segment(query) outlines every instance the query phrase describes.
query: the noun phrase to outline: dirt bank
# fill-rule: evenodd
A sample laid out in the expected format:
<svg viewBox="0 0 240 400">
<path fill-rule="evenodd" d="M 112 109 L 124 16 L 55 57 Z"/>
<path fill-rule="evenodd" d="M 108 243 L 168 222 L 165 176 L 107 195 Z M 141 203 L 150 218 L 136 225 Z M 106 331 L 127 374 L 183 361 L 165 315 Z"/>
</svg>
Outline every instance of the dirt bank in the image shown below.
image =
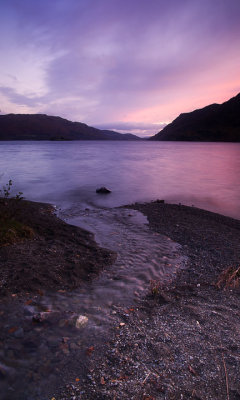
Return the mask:
<svg viewBox="0 0 240 400">
<path fill-rule="evenodd" d="M 1 270 L 0 287 L 0 295 L 6 295 L 15 294 L 24 295 L 25 292 L 36 292 L 46 290 L 73 289 L 79 286 L 83 280 L 88 280 L 96 275 L 104 267 L 111 264 L 115 258 L 115 254 L 107 250 L 100 248 L 95 242 L 92 234 L 82 229 L 67 224 L 54 215 L 55 209 L 51 205 L 20 200 L 14 207 L 14 211 L 10 210 L 13 206 L 10 202 L 6 201 L 0 202 L 0 215 L 9 215 L 16 221 L 31 229 L 32 234 L 30 239 L 17 237 L 15 243 L 8 245 L 0 246 L 0 266 Z"/>
</svg>

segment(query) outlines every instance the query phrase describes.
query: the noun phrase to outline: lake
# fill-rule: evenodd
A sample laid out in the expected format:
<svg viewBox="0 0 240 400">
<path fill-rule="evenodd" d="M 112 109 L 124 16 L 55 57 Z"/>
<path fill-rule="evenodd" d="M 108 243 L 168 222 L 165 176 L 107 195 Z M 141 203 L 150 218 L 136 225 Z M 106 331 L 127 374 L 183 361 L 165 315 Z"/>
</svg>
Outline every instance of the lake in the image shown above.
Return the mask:
<svg viewBox="0 0 240 400">
<path fill-rule="evenodd" d="M 1 186 L 12 178 L 14 191 L 22 191 L 27 199 L 53 203 L 63 208 L 75 207 L 80 208 L 113 207 L 138 201 L 143 202 L 158 199 L 163 199 L 168 202 L 191 205 L 240 219 L 240 144 L 234 143 L 149 142 L 95 141 L 51 142 L 0 142 L 0 182 Z M 96 195 L 96 187 L 105 186 L 113 191 L 110 195 Z"/>
</svg>

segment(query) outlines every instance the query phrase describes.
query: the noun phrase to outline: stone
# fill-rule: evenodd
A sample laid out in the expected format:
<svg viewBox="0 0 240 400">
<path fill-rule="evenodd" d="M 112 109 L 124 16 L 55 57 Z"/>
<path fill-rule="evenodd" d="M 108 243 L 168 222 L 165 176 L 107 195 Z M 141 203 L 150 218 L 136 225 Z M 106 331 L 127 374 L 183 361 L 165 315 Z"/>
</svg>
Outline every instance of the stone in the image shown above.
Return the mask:
<svg viewBox="0 0 240 400">
<path fill-rule="evenodd" d="M 107 194 L 111 193 L 111 190 L 110 190 L 105 187 L 101 187 L 101 188 L 96 189 L 96 193 L 101 194 Z"/>
<path fill-rule="evenodd" d="M 33 312 L 32 309 L 31 309 L 27 307 L 25 308 L 24 309 L 24 315 L 27 316 L 32 316 Z"/>
<path fill-rule="evenodd" d="M 62 320 L 59 320 L 58 326 L 61 328 L 68 324 L 68 321 L 64 319 L 60 319 Z"/>
<path fill-rule="evenodd" d="M 72 342 L 71 344 L 70 342 L 70 347 L 71 351 L 74 351 L 79 350 L 79 347 L 76 343 Z"/>
<path fill-rule="evenodd" d="M 4 364 L 0 363 L 0 379 L 4 379 L 11 371 L 12 369 L 7 366 Z"/>
<path fill-rule="evenodd" d="M 75 325 L 76 328 L 79 329 L 83 328 L 87 325 L 88 321 L 88 318 L 86 316 L 80 315 L 79 315 L 76 320 Z"/>
<path fill-rule="evenodd" d="M 23 328 L 21 328 L 17 329 L 14 333 L 14 336 L 17 338 L 23 338 L 24 336 L 24 332 Z"/>
<path fill-rule="evenodd" d="M 51 347 L 58 347 L 60 343 L 59 338 L 53 337 L 49 337 L 47 340 L 48 346 Z"/>
<path fill-rule="evenodd" d="M 38 313 L 34 315 L 33 314 L 32 321 L 37 323 L 41 323 L 43 322 L 45 318 L 45 313 L 43 312 L 39 312 L 41 313 Z"/>
</svg>

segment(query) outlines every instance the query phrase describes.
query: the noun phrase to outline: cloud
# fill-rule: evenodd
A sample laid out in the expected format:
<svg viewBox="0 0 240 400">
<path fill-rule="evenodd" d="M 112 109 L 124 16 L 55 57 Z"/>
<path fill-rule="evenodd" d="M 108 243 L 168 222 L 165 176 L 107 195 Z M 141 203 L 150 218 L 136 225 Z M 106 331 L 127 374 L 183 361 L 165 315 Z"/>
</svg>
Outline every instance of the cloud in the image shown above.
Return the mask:
<svg viewBox="0 0 240 400">
<path fill-rule="evenodd" d="M 210 1 L 171 0 L 167 1 L 155 0 L 58 0 L 37 2 L 33 0 L 14 0 L 0 4 L 0 35 L 5 40 L 1 42 L 0 91 L 13 105 L 25 105 L 29 110 L 63 116 L 72 120 L 80 120 L 92 125 L 97 121 L 105 121 L 107 125 L 114 126 L 119 124 L 111 121 L 129 121 L 129 127 L 123 122 L 123 130 L 138 129 L 142 132 L 151 128 L 151 123 L 173 119 L 182 111 L 205 105 L 213 101 L 222 101 L 239 89 L 240 49 L 240 0 L 214 0 Z"/>
<path fill-rule="evenodd" d="M 121 122 L 104 123 L 100 124 L 94 124 L 94 126 L 100 129 L 113 130 L 123 133 L 132 133 L 143 137 L 150 136 L 158 132 L 164 128 L 167 124 L 168 123 L 149 123 L 137 122 L 133 123 L 129 122 L 123 122 L 119 121 Z"/>
<path fill-rule="evenodd" d="M 44 97 L 40 96 L 30 95 L 23 95 L 18 93 L 17 91 L 10 87 L 0 87 L 0 93 L 1 93 L 5 96 L 13 103 L 19 105 L 29 106 L 30 107 L 41 106 L 44 100 Z"/>
</svg>

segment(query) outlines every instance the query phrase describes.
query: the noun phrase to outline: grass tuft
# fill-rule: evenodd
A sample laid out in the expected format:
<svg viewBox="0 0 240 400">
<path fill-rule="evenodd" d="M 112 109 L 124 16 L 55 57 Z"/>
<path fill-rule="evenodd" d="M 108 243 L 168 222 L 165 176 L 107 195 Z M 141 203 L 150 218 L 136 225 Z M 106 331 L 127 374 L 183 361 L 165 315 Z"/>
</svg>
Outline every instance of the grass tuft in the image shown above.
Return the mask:
<svg viewBox="0 0 240 400">
<path fill-rule="evenodd" d="M 33 229 L 15 220 L 11 219 L 4 219 L 4 220 L 0 218 L 0 246 L 4 246 L 12 244 L 26 239 L 30 239 L 34 237 L 34 233 Z"/>
<path fill-rule="evenodd" d="M 230 266 L 221 273 L 216 284 L 216 285 L 220 290 L 221 288 L 225 290 L 231 288 L 236 288 L 240 286 L 240 266 L 234 267 Z"/>
<path fill-rule="evenodd" d="M 34 233 L 33 229 L 25 225 L 19 221 L 17 215 L 18 215 L 19 207 L 23 198 L 22 196 L 22 192 L 20 192 L 13 197 L 10 197 L 11 193 L 12 185 L 13 185 L 12 180 L 9 180 L 7 184 L 0 190 L 0 247 L 12 244 L 26 239 L 30 239 L 34 237 Z"/>
<path fill-rule="evenodd" d="M 162 290 L 163 288 L 163 284 L 159 281 L 161 280 L 150 280 L 150 294 L 154 297 L 159 297 L 157 296 L 161 295 Z"/>
</svg>

